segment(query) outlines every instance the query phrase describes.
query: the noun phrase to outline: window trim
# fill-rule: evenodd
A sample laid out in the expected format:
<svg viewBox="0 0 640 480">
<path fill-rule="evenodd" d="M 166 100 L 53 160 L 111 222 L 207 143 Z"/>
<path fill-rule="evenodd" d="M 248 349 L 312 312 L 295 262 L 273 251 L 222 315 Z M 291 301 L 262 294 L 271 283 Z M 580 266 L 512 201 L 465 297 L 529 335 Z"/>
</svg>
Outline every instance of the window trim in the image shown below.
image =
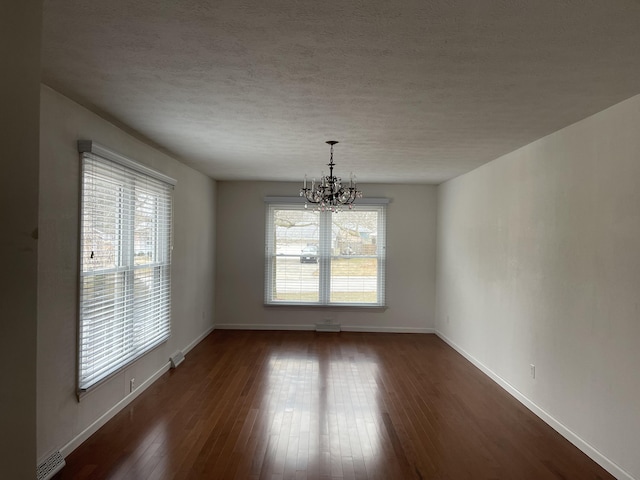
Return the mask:
<svg viewBox="0 0 640 480">
<path fill-rule="evenodd" d="M 171 272 L 173 241 L 173 188 L 178 183 L 175 179 L 150 168 L 90 140 L 79 140 L 77 144 L 81 169 L 79 179 L 80 184 L 78 262 L 78 311 L 76 392 L 78 400 L 98 387 L 142 357 L 167 341 L 171 334 Z M 155 240 L 155 253 L 164 252 L 164 258 L 142 265 L 137 265 L 129 259 L 125 266 L 120 260 L 117 266 L 93 272 L 83 271 L 82 250 L 84 245 L 83 236 L 85 208 L 84 197 L 85 171 L 85 158 L 95 161 L 111 162 L 132 171 L 133 175 L 144 176 L 166 185 L 169 195 L 167 204 L 169 209 L 164 218 L 168 222 L 168 233 Z M 81 384 L 82 339 L 83 319 L 82 315 L 84 296 L 83 279 L 87 277 L 121 272 L 125 275 L 124 283 L 133 283 L 134 271 L 149 268 L 154 269 L 153 278 L 158 276 L 157 268 L 165 268 L 169 270 L 161 275 L 168 275 L 168 280 L 162 283 L 168 295 L 168 324 L 165 335 L 150 337 L 148 344 L 144 349 L 131 355 L 115 359 L 115 367 L 107 370 L 107 374 L 86 385 Z M 133 256 L 134 239 L 118 242 L 118 258 Z M 122 233 L 123 237 L 131 237 L 128 224 Z M 163 218 L 157 212 L 153 218 Z M 135 201 L 128 208 L 135 209 Z M 128 222 L 134 222 L 131 218 Z"/>
<path fill-rule="evenodd" d="M 111 150 L 98 143 L 91 140 L 81 140 L 77 141 L 78 151 L 81 155 L 84 153 L 90 153 L 133 170 L 137 172 L 168 184 L 175 187 L 177 180 L 127 157 Z"/>
<path fill-rule="evenodd" d="M 319 267 L 322 271 L 321 278 L 326 278 L 325 282 L 319 281 L 319 302 L 307 302 L 275 301 L 271 298 L 273 290 L 274 272 L 271 264 L 276 254 L 271 250 L 275 247 L 269 237 L 273 227 L 273 209 L 279 207 L 303 208 L 305 201 L 302 197 L 264 196 L 265 206 L 265 266 L 264 307 L 306 308 L 310 307 L 321 308 L 346 309 L 362 309 L 383 310 L 387 309 L 386 282 L 386 224 L 390 199 L 384 198 L 373 198 L 359 199 L 354 208 L 357 212 L 358 206 L 367 207 L 378 207 L 382 215 L 382 227 L 379 232 L 383 240 L 382 245 L 383 252 L 375 255 L 383 270 L 377 274 L 377 281 L 378 303 L 352 303 L 330 302 L 330 262 L 326 256 L 324 262 L 319 260 Z M 336 213 L 327 212 L 320 212 L 320 236 L 325 235 L 326 239 L 319 239 L 320 242 L 331 242 L 331 216 Z"/>
</svg>

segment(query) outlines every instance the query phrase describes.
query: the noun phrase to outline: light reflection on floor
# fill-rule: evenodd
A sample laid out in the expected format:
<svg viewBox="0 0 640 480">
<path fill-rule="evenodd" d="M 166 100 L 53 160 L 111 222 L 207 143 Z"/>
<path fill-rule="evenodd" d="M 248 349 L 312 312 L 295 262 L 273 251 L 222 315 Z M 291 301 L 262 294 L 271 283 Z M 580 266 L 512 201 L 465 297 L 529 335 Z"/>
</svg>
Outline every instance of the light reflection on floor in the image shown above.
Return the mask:
<svg viewBox="0 0 640 480">
<path fill-rule="evenodd" d="M 359 469 L 371 473 L 379 460 L 380 440 L 381 436 L 376 376 L 379 370 L 375 362 L 349 359 L 321 361 L 304 356 L 273 354 L 268 360 L 268 370 L 262 402 L 267 405 L 267 420 L 270 424 L 270 442 L 277 442 L 277 446 L 273 446 L 270 460 L 274 462 L 273 472 L 313 469 L 314 465 L 334 476 L 343 476 L 345 468 L 353 471 L 357 466 L 352 462 L 363 462 Z"/>
<path fill-rule="evenodd" d="M 144 437 L 137 443 L 136 449 L 129 454 L 108 476 L 109 480 L 137 478 L 161 478 L 167 469 L 168 465 L 172 458 L 172 436 L 168 430 L 166 421 L 162 420 L 153 423 L 152 427 L 148 431 L 144 433 Z M 127 435 L 127 432 L 119 432 L 123 435 Z"/>
</svg>

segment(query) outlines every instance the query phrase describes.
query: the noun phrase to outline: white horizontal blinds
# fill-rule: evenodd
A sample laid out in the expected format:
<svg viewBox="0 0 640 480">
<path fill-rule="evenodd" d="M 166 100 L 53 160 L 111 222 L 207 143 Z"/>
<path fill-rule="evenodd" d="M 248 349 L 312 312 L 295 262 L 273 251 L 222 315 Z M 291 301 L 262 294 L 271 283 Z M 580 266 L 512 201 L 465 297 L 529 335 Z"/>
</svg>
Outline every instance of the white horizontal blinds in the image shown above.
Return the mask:
<svg viewBox="0 0 640 480">
<path fill-rule="evenodd" d="M 300 203 L 267 203 L 265 290 L 265 304 L 315 304 L 324 305 L 337 304 L 375 306 L 385 306 L 385 205 L 365 204 L 354 209 L 337 213 L 308 211 Z"/>
<path fill-rule="evenodd" d="M 83 153 L 82 158 L 83 170 L 82 181 L 80 316 L 79 355 L 79 389 L 84 391 L 168 338 L 170 334 L 170 281 L 172 198 L 172 186 L 135 170 L 89 153 Z"/>
<path fill-rule="evenodd" d="M 332 243 L 332 251 L 330 275 L 330 303 L 384 305 L 385 301 L 384 287 L 385 283 L 385 223 L 383 206 L 364 205 L 352 210 L 344 211 L 331 215 Z"/>
<path fill-rule="evenodd" d="M 266 282 L 265 290 L 267 303 L 308 303 L 319 302 L 319 282 L 320 278 L 318 274 L 319 242 L 319 218 L 316 213 L 305 209 L 303 205 L 284 205 L 272 204 L 268 206 L 266 240 L 267 251 L 266 256 L 267 265 L 265 278 Z"/>
</svg>

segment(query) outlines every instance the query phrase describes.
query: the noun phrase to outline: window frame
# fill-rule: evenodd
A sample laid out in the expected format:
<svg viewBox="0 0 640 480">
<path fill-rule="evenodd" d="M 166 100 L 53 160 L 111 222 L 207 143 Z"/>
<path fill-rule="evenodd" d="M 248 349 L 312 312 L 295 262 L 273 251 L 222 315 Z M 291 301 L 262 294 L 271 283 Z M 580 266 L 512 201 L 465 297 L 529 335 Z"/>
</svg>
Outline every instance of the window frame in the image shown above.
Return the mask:
<svg viewBox="0 0 640 480">
<path fill-rule="evenodd" d="M 303 301 L 277 300 L 273 299 L 275 277 L 275 261 L 280 255 L 275 253 L 274 220 L 274 212 L 278 209 L 305 210 L 305 201 L 298 197 L 265 197 L 265 266 L 264 305 L 271 307 L 277 306 L 294 307 L 333 307 L 362 309 L 373 308 L 386 308 L 386 227 L 389 199 L 383 198 L 373 198 L 359 199 L 353 210 L 346 210 L 336 213 L 329 211 L 317 211 L 313 205 L 308 205 L 306 209 L 319 215 L 319 231 L 318 260 L 319 274 L 318 301 Z M 377 296 L 377 302 L 341 302 L 331 301 L 331 263 L 334 258 L 353 258 L 353 255 L 331 254 L 330 247 L 332 240 L 332 215 L 347 214 L 351 211 L 376 211 L 378 215 L 376 253 L 371 255 L 357 255 L 361 258 L 377 258 L 376 292 Z"/>
<path fill-rule="evenodd" d="M 79 271 L 77 376 L 76 383 L 78 399 L 166 341 L 171 336 L 171 269 L 173 241 L 173 192 L 176 180 L 91 141 L 81 140 L 78 144 L 81 168 L 80 180 L 79 231 Z M 90 242 L 85 223 L 91 216 L 112 212 L 115 218 L 113 235 L 110 244 L 116 246 L 112 266 L 92 266 L 87 253 L 86 242 Z M 152 243 L 148 262 L 136 263 L 136 237 L 137 219 L 140 214 L 149 216 Z M 100 301 L 100 292 L 96 292 L 86 283 L 89 278 L 100 278 L 114 285 L 113 305 L 105 316 L 96 314 L 95 310 Z M 95 347 L 94 336 L 90 329 L 99 330 L 113 327 L 122 333 L 118 336 L 105 334 L 102 338 L 109 342 L 109 347 L 124 352 L 117 355 L 97 356 L 92 360 L 90 350 Z M 92 182 L 102 188 L 113 202 L 113 208 L 90 207 L 100 201 L 87 189 Z M 143 274 L 144 294 L 136 286 L 137 272 L 149 271 Z M 136 209 L 144 206 L 145 199 L 152 201 L 148 211 Z"/>
</svg>

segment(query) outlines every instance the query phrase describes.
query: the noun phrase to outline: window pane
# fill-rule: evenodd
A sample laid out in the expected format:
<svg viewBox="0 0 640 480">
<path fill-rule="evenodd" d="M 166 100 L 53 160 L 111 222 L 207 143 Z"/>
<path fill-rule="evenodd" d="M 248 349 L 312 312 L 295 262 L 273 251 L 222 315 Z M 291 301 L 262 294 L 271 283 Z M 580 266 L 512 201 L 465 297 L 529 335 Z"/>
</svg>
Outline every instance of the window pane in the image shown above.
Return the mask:
<svg viewBox="0 0 640 480">
<path fill-rule="evenodd" d="M 276 256 L 275 259 L 275 282 L 273 294 L 273 301 L 280 301 L 303 302 L 319 302 L 319 268 L 317 262 L 302 262 L 299 256 L 291 257 Z"/>
<path fill-rule="evenodd" d="M 359 211 L 347 211 L 332 215 L 332 222 L 333 254 L 350 256 L 355 255 L 359 256 L 364 255 L 376 255 L 377 251 L 378 225 L 378 211 Z"/>
<path fill-rule="evenodd" d="M 124 202 L 121 186 L 115 182 L 97 177 L 85 178 L 84 188 L 85 194 L 83 209 L 82 254 L 82 268 L 84 272 L 115 268 L 120 264 L 121 256 L 120 246 L 121 242 Z"/>
<path fill-rule="evenodd" d="M 119 319 L 127 309 L 126 282 L 125 273 L 109 273 L 86 276 L 82 280 L 82 310 L 86 319 L 81 326 L 81 347 L 80 372 L 82 380 L 98 376 L 109 370 L 114 362 L 129 350 L 129 324 L 122 323 Z"/>
<path fill-rule="evenodd" d="M 168 336 L 168 332 L 164 325 L 169 314 L 168 304 L 164 299 L 168 285 L 164 289 L 162 285 L 167 279 L 161 278 L 169 271 L 164 266 L 145 268 L 136 268 L 134 272 L 133 299 L 133 334 L 137 350 L 143 350 L 157 343 Z"/>
<path fill-rule="evenodd" d="M 376 257 L 377 253 L 378 225 L 378 211 L 355 210 L 342 212 L 332 216 L 332 248 L 333 254 L 331 266 L 330 301 L 338 303 L 378 303 L 378 261 Z"/>
<path fill-rule="evenodd" d="M 337 303 L 376 303 L 378 300 L 378 260 L 374 258 L 342 257 L 333 257 L 331 267 L 331 286 L 330 301 Z"/>
<path fill-rule="evenodd" d="M 274 214 L 275 240 L 275 251 L 276 255 L 292 255 L 298 257 L 302 252 L 305 247 L 318 247 L 319 237 L 319 218 L 318 214 L 304 210 L 298 209 L 275 209 Z"/>
<path fill-rule="evenodd" d="M 273 217 L 274 227 L 273 231 L 275 248 L 273 294 L 271 298 L 275 301 L 308 302 L 317 302 L 319 298 L 319 273 L 318 266 L 319 254 L 318 250 L 319 240 L 319 218 L 316 213 L 299 209 L 275 209 Z"/>
<path fill-rule="evenodd" d="M 157 233 L 157 227 L 156 222 L 157 218 L 156 211 L 156 207 L 157 201 L 156 196 L 145 192 L 142 188 L 138 187 L 135 193 L 134 243 L 134 264 L 139 265 L 150 264 L 156 262 L 157 252 L 157 247 L 156 243 Z"/>
</svg>

